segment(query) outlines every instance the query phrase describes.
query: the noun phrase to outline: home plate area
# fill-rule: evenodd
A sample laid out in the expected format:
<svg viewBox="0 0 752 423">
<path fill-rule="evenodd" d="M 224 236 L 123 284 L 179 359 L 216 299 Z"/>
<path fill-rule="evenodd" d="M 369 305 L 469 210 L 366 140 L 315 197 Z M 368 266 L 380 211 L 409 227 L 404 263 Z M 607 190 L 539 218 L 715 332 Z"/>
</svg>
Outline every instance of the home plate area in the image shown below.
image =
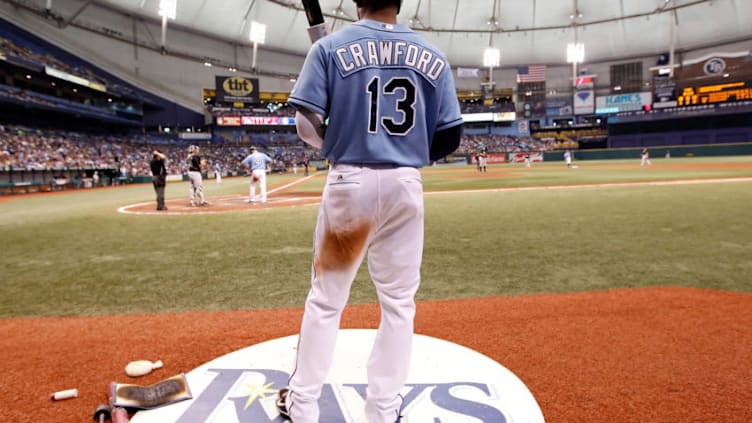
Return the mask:
<svg viewBox="0 0 752 423">
<path fill-rule="evenodd" d="M 118 210 L 123 213 L 172 215 L 181 214 L 202 214 L 265 209 L 283 207 L 288 207 L 313 204 L 318 204 L 320 200 L 320 194 L 312 194 L 308 195 L 276 193 L 267 197 L 267 201 L 264 205 L 258 199 L 253 203 L 248 203 L 248 196 L 237 195 L 213 196 L 205 198 L 209 205 L 192 207 L 188 199 L 172 199 L 165 202 L 167 211 L 156 211 L 156 202 L 141 203 L 125 206 Z"/>
<path fill-rule="evenodd" d="M 402 393 L 404 398 L 400 423 L 503 423 L 507 422 L 530 423 L 544 423 L 544 417 L 533 395 L 519 378 L 500 364 L 471 349 L 439 339 L 416 334 L 414 341 L 410 372 Z M 278 413 L 275 403 L 279 389 L 285 388 L 295 361 L 297 334 L 268 341 L 238 350 L 204 364 L 186 374 L 191 398 L 137 413 L 131 423 L 282 423 L 288 421 Z M 364 400 L 367 386 L 366 365 L 376 331 L 369 329 L 348 329 L 339 331 L 333 366 L 324 385 L 319 403 L 321 408 L 320 423 L 367 423 L 364 413 Z"/>
</svg>

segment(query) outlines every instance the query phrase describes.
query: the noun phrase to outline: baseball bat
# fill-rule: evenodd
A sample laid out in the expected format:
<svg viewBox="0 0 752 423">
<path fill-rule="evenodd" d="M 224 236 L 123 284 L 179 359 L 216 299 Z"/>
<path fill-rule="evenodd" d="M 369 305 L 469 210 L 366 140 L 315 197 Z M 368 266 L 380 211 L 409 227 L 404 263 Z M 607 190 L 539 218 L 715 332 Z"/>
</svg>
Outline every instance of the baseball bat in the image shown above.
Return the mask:
<svg viewBox="0 0 752 423">
<path fill-rule="evenodd" d="M 329 30 L 326 25 L 322 11 L 318 0 L 302 0 L 303 7 L 309 24 L 308 33 L 312 43 L 321 38 L 329 34 Z"/>
</svg>

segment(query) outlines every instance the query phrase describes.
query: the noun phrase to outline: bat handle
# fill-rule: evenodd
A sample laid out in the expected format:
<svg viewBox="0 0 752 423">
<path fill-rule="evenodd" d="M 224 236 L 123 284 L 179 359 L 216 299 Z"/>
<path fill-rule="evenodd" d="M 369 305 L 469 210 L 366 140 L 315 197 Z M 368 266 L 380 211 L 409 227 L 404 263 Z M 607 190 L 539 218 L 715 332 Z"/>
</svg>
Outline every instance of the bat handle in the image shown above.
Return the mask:
<svg viewBox="0 0 752 423">
<path fill-rule="evenodd" d="M 126 409 L 121 407 L 116 407 L 112 409 L 112 413 L 111 417 L 112 423 L 129 423 L 129 418 L 128 413 Z"/>
<path fill-rule="evenodd" d="M 324 37 L 329 34 L 329 30 L 325 23 L 321 23 L 313 26 L 311 26 L 307 29 L 308 31 L 309 37 L 312 43 L 316 42 L 319 39 Z"/>
</svg>

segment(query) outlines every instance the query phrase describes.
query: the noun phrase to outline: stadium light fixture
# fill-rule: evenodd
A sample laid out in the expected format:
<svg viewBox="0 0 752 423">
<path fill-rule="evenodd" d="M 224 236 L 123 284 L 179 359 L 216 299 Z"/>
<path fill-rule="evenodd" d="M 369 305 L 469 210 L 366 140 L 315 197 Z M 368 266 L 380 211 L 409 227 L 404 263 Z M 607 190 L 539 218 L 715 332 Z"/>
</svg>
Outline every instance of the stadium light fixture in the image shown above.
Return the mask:
<svg viewBox="0 0 752 423">
<path fill-rule="evenodd" d="M 252 20 L 250 31 L 250 41 L 256 44 L 265 44 L 266 29 L 266 25 Z"/>
<path fill-rule="evenodd" d="M 585 48 L 584 43 L 569 43 L 567 46 L 567 63 L 584 63 Z"/>
<path fill-rule="evenodd" d="M 177 0 L 159 0 L 159 8 L 158 15 L 171 20 L 176 20 L 177 4 Z"/>
<path fill-rule="evenodd" d="M 488 68 L 488 82 L 493 85 L 493 67 L 500 67 L 500 49 L 489 46 L 484 50 L 483 59 L 483 65 Z"/>
<path fill-rule="evenodd" d="M 252 70 L 255 72 L 256 68 L 256 61 L 258 46 L 258 44 L 264 44 L 265 40 L 266 32 L 266 25 L 252 20 L 250 28 L 250 40 L 253 44 Z"/>
<path fill-rule="evenodd" d="M 577 68 L 578 64 L 584 62 L 585 48 L 584 43 L 567 43 L 567 62 L 572 64 L 572 85 L 576 90 L 577 84 Z M 576 31 L 575 33 L 575 40 L 576 38 Z"/>
<path fill-rule="evenodd" d="M 499 67 L 500 63 L 500 49 L 492 47 L 487 47 L 484 51 L 483 59 L 483 63 L 485 67 Z"/>
<path fill-rule="evenodd" d="M 162 17 L 161 34 L 161 53 L 166 55 L 166 33 L 167 21 L 168 19 L 172 20 L 176 20 L 177 4 L 177 0 L 160 0 L 158 14 Z"/>
</svg>

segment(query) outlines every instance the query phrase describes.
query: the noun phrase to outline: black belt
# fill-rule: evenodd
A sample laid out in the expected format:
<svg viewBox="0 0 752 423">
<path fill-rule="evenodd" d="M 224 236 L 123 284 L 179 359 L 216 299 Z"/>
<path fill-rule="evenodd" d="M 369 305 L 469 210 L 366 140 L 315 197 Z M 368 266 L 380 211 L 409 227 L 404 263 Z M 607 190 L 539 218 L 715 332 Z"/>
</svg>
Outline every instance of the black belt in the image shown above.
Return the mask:
<svg viewBox="0 0 752 423">
<path fill-rule="evenodd" d="M 393 169 L 401 167 L 410 167 L 412 166 L 407 166 L 390 163 L 353 163 L 340 162 L 336 163 L 332 163 L 332 166 L 341 165 L 345 165 L 364 168 L 375 169 Z"/>
</svg>

